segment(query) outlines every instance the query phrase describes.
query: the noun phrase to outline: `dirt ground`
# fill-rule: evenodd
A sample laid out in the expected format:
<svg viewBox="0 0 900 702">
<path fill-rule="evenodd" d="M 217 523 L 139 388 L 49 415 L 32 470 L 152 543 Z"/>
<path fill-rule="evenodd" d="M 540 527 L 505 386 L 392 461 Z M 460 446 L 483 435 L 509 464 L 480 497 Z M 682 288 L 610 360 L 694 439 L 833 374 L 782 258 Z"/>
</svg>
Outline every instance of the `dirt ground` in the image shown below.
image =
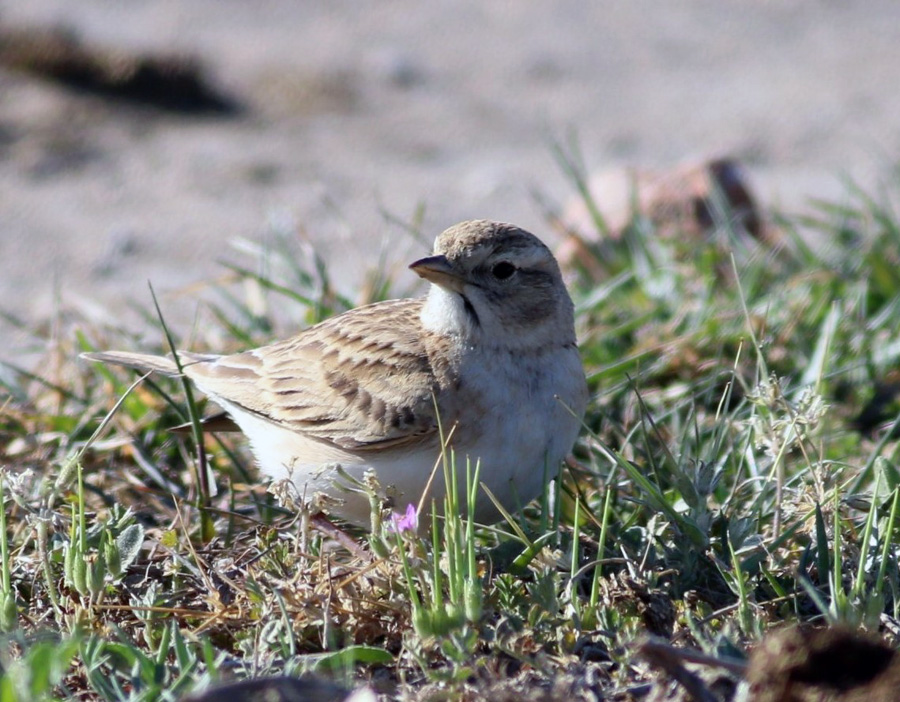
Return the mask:
<svg viewBox="0 0 900 702">
<path fill-rule="evenodd" d="M 222 274 L 218 263 L 236 238 L 264 241 L 276 228 L 297 228 L 322 249 L 343 288 L 351 290 L 381 251 L 398 264 L 425 253 L 386 213 L 407 222 L 422 205 L 428 236 L 465 217 L 511 220 L 539 234 L 546 233 L 534 191 L 562 203 L 573 190 L 553 158 L 549 142 L 577 132 L 584 160 L 591 171 L 621 164 L 664 166 L 710 154 L 733 154 L 748 165 L 752 182 L 766 203 L 797 211 L 809 196 L 840 198 L 844 174 L 870 187 L 886 179 L 895 167 L 900 140 L 900 4 L 889 0 L 623 2 L 599 3 L 566 0 L 550 3 L 389 0 L 364 6 L 349 0 L 312 1 L 172 0 L 0 0 L 0 28 L 67 26 L 86 44 L 131 52 L 187 52 L 202 58 L 213 85 L 245 107 L 237 116 L 186 115 L 119 103 L 0 66 L 0 310 L 38 326 L 60 308 L 116 317 L 139 328 L 127 301 L 149 302 L 148 279 L 164 294 Z M 16 360 L 35 350 L 33 338 L 0 321 L 1 359 Z M 177 321 L 191 320 L 194 304 L 185 295 L 165 303 Z"/>
</svg>

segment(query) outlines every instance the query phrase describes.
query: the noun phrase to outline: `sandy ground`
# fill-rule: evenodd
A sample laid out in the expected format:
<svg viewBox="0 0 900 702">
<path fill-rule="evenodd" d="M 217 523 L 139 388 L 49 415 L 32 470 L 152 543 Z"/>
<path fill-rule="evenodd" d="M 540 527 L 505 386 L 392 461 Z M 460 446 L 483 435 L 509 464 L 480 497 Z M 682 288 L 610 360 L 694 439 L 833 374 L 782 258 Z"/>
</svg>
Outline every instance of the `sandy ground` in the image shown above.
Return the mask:
<svg viewBox="0 0 900 702">
<path fill-rule="evenodd" d="M 0 0 L 0 24 L 10 27 L 66 25 L 93 44 L 136 51 L 185 51 L 202 57 L 215 84 L 247 105 L 239 118 L 187 117 L 111 102 L 0 68 L 0 309 L 37 326 L 57 308 L 101 309 L 138 328 L 127 301 L 148 302 L 147 279 L 164 293 L 221 274 L 220 260 L 236 237 L 263 241 L 276 227 L 302 230 L 329 258 L 340 284 L 350 291 L 381 251 L 398 263 L 422 254 L 422 248 L 383 213 L 408 222 L 421 205 L 429 238 L 457 220 L 478 217 L 511 220 L 539 234 L 546 230 L 533 192 L 561 202 L 572 192 L 548 145 L 575 130 L 588 168 L 601 169 L 617 164 L 663 166 L 709 154 L 733 153 L 749 166 L 753 183 L 767 203 L 798 210 L 809 196 L 840 198 L 846 173 L 868 186 L 884 180 L 894 167 L 900 145 L 900 6 L 892 0 L 796 1 L 593 2 L 565 0 L 550 3 L 389 0 L 364 6 L 348 0 L 313 1 L 175 0 Z M 15 359 L 34 350 L 33 339 L 4 324 L 0 359 Z M 167 311 L 190 321 L 193 304 L 181 297 Z"/>
</svg>

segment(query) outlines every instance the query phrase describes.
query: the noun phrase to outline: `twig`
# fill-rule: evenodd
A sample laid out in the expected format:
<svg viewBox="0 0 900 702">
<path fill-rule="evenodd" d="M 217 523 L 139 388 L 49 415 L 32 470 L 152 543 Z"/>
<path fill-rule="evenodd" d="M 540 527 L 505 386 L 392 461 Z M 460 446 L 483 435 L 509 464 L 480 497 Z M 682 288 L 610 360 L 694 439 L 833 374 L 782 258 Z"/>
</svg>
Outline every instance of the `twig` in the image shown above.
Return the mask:
<svg viewBox="0 0 900 702">
<path fill-rule="evenodd" d="M 661 669 L 682 686 L 695 702 L 717 702 L 717 699 L 698 675 L 686 669 L 681 663 L 685 662 L 722 668 L 742 676 L 747 666 L 742 662 L 716 658 L 693 650 L 676 648 L 668 643 L 658 639 L 648 638 L 641 642 L 635 652 L 645 659 L 651 666 Z"/>
</svg>

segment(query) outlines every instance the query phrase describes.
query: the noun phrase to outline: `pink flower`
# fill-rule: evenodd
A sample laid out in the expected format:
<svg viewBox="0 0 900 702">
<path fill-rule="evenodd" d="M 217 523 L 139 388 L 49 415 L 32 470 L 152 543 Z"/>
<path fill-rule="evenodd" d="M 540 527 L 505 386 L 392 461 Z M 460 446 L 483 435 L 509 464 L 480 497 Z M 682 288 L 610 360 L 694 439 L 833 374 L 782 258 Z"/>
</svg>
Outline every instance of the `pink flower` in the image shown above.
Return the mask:
<svg viewBox="0 0 900 702">
<path fill-rule="evenodd" d="M 402 533 L 408 531 L 415 533 L 418 528 L 418 517 L 415 504 L 408 504 L 404 515 L 393 513 L 390 518 L 390 523 L 388 526 L 389 531 L 397 533 Z"/>
</svg>

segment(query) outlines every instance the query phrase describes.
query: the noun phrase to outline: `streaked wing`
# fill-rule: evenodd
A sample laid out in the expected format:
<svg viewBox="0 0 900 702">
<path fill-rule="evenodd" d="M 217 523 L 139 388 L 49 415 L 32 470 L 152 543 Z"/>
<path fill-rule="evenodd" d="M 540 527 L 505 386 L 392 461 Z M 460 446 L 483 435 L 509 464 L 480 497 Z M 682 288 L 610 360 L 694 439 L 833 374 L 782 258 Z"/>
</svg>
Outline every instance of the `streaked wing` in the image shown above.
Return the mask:
<svg viewBox="0 0 900 702">
<path fill-rule="evenodd" d="M 435 368 L 424 343 L 419 317 L 422 299 L 388 301 L 358 308 L 315 326 L 290 339 L 246 352 L 188 366 L 185 372 L 206 392 L 288 428 L 337 445 L 344 449 L 359 450 L 416 443 L 438 431 L 433 397 L 452 381 L 447 363 Z"/>
</svg>

